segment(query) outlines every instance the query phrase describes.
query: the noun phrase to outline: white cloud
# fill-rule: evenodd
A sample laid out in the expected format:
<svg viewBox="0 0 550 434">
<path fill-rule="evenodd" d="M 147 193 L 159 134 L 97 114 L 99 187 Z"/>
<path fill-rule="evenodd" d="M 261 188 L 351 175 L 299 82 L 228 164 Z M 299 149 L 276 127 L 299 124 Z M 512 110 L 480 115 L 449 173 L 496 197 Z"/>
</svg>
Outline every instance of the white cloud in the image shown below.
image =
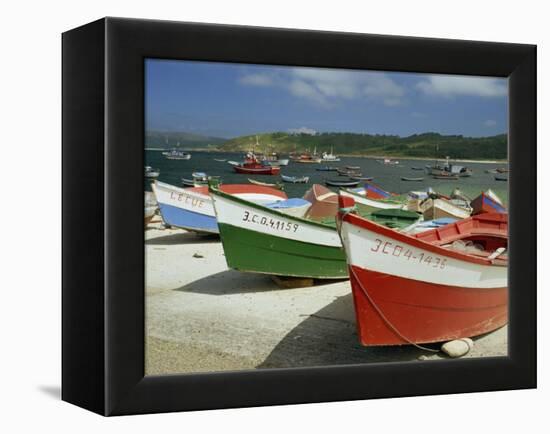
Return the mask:
<svg viewBox="0 0 550 434">
<path fill-rule="evenodd" d="M 285 90 L 295 97 L 303 99 L 323 108 L 330 108 L 342 101 L 349 100 L 366 99 L 372 102 L 378 102 L 391 107 L 404 104 L 405 89 L 382 72 L 353 71 L 329 69 L 303 68 L 292 68 L 286 71 L 275 74 L 255 73 L 244 75 L 239 78 L 239 83 L 249 86 L 270 87 L 278 87 Z"/>
<path fill-rule="evenodd" d="M 297 128 L 293 128 L 288 130 L 289 133 L 294 134 L 303 134 L 316 135 L 317 133 L 317 131 L 313 129 L 302 126 L 304 127 Z"/>
<path fill-rule="evenodd" d="M 494 120 L 487 120 L 483 123 L 484 125 L 485 126 L 491 128 L 496 126 L 497 124 L 498 123 Z"/>
<path fill-rule="evenodd" d="M 310 99 L 314 102 L 321 102 L 327 105 L 338 100 L 349 100 L 363 98 L 379 101 L 388 106 L 402 105 L 405 90 L 385 74 L 380 72 L 359 72 L 339 70 L 299 68 L 293 68 L 292 74 L 297 82 L 303 85 L 307 85 L 308 92 L 299 95 Z"/>
<path fill-rule="evenodd" d="M 451 76 L 445 75 L 432 75 L 417 83 L 416 87 L 422 92 L 431 96 L 441 96 L 446 97 L 461 96 L 499 97 L 507 95 L 507 84 L 505 79 L 499 79 L 484 77 Z"/>
<path fill-rule="evenodd" d="M 262 87 L 273 86 L 274 82 L 272 77 L 266 74 L 247 74 L 239 78 L 239 83 L 250 86 L 258 86 Z"/>
</svg>

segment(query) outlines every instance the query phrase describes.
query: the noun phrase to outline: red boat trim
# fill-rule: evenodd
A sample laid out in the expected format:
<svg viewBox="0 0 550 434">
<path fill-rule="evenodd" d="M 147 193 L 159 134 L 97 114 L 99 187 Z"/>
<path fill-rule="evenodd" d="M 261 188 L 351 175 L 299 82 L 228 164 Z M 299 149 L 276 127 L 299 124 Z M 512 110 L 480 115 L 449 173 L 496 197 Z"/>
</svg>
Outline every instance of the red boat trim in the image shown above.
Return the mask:
<svg viewBox="0 0 550 434">
<path fill-rule="evenodd" d="M 419 239 L 403 233 L 394 231 L 394 230 L 367 220 L 355 214 L 350 213 L 341 214 L 343 221 L 362 228 L 402 242 L 403 243 L 441 255 L 472 263 L 484 265 L 493 265 L 492 261 L 484 258 L 474 257 L 470 255 L 437 246 L 423 241 Z"/>
</svg>

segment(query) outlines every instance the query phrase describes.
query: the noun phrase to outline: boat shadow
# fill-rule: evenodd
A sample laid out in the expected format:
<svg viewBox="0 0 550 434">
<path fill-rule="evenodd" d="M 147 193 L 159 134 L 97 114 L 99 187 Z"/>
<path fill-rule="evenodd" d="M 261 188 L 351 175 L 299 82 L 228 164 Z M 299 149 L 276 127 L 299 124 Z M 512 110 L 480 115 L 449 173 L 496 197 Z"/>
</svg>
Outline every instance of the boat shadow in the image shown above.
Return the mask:
<svg viewBox="0 0 550 434">
<path fill-rule="evenodd" d="M 221 296 L 227 295 L 240 294 L 255 293 L 275 290 L 279 289 L 271 279 L 266 275 L 250 273 L 244 273 L 231 269 L 213 274 L 194 281 L 179 288 L 174 289 L 174 291 L 179 291 Z"/>
<path fill-rule="evenodd" d="M 202 244 L 209 243 L 220 242 L 219 235 L 215 234 L 209 235 L 201 235 L 191 232 L 181 232 L 177 233 L 173 233 L 168 235 L 156 237 L 145 240 L 145 245 L 167 245 L 190 244 Z"/>
<path fill-rule="evenodd" d="M 280 341 L 266 358 L 257 368 L 278 368 L 307 367 L 351 364 L 416 361 L 419 356 L 428 354 L 426 352 L 411 346 L 371 347 L 365 347 L 361 345 L 357 334 L 355 316 L 352 297 L 351 293 L 337 299 L 313 314 L 309 315 Z"/>
</svg>

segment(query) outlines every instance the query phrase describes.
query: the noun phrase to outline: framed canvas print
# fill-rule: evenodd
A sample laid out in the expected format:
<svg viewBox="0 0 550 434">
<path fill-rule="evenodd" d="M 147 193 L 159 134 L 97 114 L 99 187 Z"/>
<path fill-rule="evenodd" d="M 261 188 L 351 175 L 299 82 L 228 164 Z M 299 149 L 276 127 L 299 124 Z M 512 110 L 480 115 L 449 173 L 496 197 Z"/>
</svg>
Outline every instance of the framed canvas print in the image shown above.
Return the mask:
<svg viewBox="0 0 550 434">
<path fill-rule="evenodd" d="M 536 387 L 536 48 L 526 45 L 106 18 L 63 33 L 63 399 L 103 415 L 112 415 L 528 388 Z"/>
</svg>

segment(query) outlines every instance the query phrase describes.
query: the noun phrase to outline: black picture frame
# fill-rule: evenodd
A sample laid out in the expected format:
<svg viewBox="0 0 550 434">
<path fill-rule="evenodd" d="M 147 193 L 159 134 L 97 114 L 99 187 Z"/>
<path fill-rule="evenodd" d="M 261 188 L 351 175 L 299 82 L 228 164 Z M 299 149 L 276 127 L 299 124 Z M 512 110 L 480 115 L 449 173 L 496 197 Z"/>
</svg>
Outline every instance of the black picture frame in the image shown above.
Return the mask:
<svg viewBox="0 0 550 434">
<path fill-rule="evenodd" d="M 63 178 L 62 399 L 103 415 L 115 415 L 421 395 L 492 391 L 536 387 L 536 46 L 528 45 L 248 27 L 114 18 L 105 18 L 62 34 Z M 423 362 L 392 363 L 155 376 L 144 376 L 144 245 L 143 222 L 144 58 L 196 60 L 247 63 L 509 77 L 510 254 L 509 289 L 509 355 L 505 357 Z"/>
</svg>

